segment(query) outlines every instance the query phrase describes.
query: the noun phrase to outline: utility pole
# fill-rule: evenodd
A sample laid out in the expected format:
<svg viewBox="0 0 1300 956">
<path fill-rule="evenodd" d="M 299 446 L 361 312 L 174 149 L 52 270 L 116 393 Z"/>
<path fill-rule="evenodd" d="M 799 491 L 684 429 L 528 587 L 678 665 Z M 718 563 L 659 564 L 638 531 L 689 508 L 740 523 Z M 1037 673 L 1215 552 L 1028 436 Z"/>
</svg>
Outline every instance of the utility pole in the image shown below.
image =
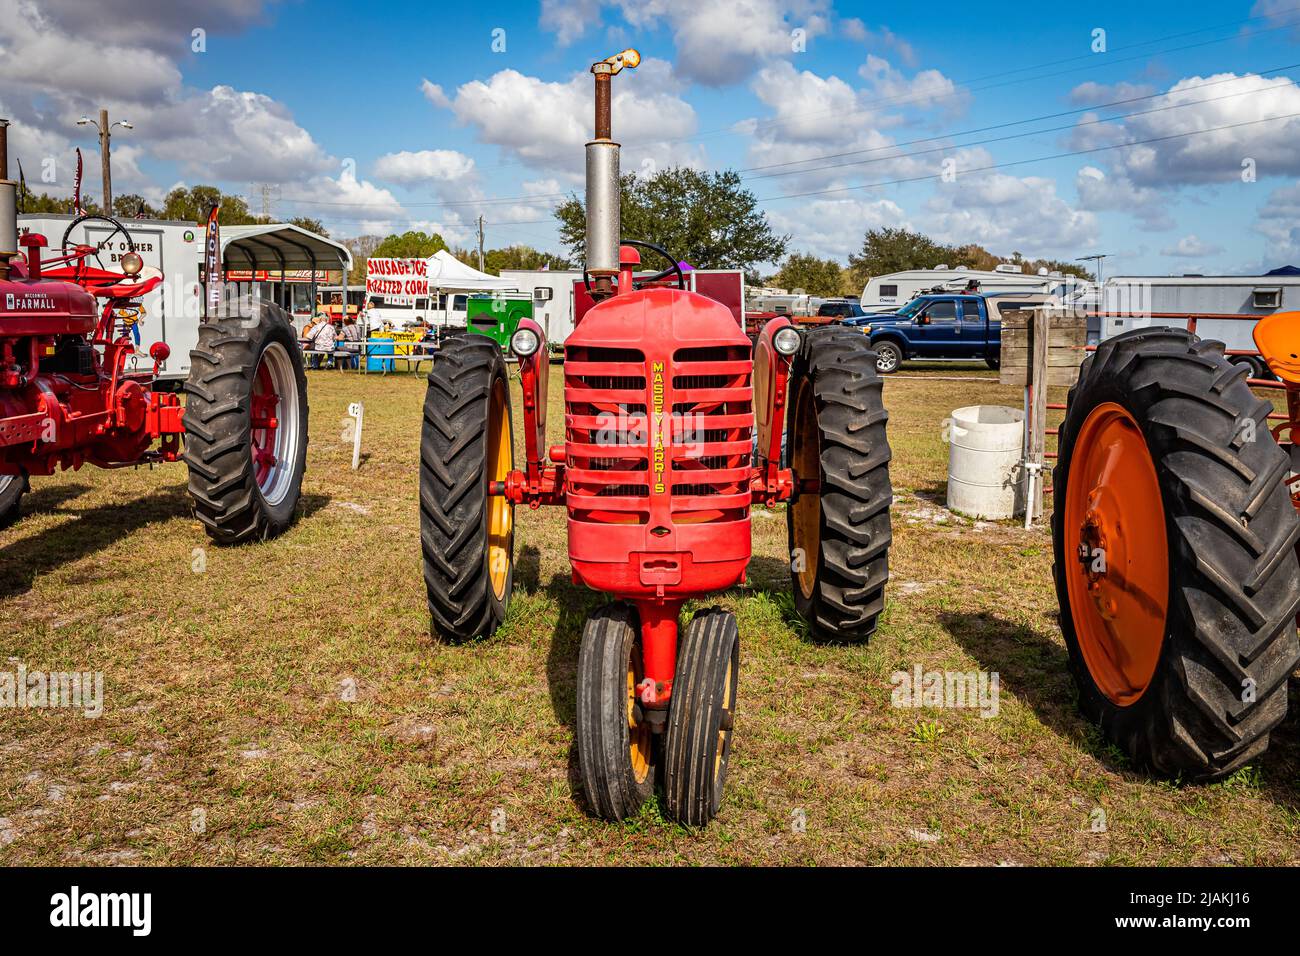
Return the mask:
<svg viewBox="0 0 1300 956">
<path fill-rule="evenodd" d="M 477 219 L 478 229 L 478 268 L 480 272 L 484 271 L 484 217 L 480 214 Z"/>
<path fill-rule="evenodd" d="M 90 125 L 95 127 L 99 135 L 103 191 L 103 210 L 105 215 L 112 216 L 111 153 L 111 129 L 119 126 L 125 129 L 134 129 L 130 122 L 121 121 L 110 124 L 107 109 L 100 109 L 98 123 L 86 116 L 79 119 L 77 125 Z"/>
</svg>

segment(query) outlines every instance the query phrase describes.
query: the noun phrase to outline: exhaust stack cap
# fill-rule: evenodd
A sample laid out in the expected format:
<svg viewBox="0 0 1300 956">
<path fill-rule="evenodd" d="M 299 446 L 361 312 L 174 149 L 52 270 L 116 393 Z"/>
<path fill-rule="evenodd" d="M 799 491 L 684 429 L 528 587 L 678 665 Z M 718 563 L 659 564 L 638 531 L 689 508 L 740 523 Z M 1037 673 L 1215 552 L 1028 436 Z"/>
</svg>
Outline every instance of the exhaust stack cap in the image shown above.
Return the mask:
<svg viewBox="0 0 1300 956">
<path fill-rule="evenodd" d="M 621 235 L 619 145 L 612 137 L 611 78 L 624 69 L 633 69 L 641 62 L 638 50 L 630 48 L 592 65 L 591 71 L 595 79 L 595 110 L 594 137 L 586 146 L 586 238 L 585 261 L 588 272 L 598 280 L 598 290 L 601 295 L 608 295 L 610 278 L 619 273 L 619 244 Z"/>
</svg>

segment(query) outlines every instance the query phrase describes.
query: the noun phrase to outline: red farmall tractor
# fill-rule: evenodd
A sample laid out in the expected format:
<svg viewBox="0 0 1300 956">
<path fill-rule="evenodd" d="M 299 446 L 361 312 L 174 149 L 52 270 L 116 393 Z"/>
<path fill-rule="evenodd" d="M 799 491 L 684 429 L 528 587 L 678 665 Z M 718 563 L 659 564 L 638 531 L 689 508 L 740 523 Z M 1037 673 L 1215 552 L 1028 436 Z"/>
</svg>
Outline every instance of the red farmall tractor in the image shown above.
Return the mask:
<svg viewBox="0 0 1300 956">
<path fill-rule="evenodd" d="M 158 369 L 171 352 L 164 342 L 148 349 L 151 370 L 129 368 L 143 311 L 140 300 L 164 282 L 161 273 L 146 268 L 125 227 L 109 217 L 81 216 L 70 222 L 58 257 L 42 258 L 48 239 L 36 234 L 17 235 L 15 184 L 7 180 L 6 121 L 0 121 L 0 526 L 16 519 L 30 477 L 89 464 L 110 468 L 185 459 L 194 511 L 214 541 L 225 544 L 267 538 L 287 528 L 295 516 L 304 471 L 307 440 L 306 384 L 296 337 L 284 312 L 273 303 L 225 298 L 200 325 L 198 347 L 192 353 L 185 405 L 158 380 Z M 90 218 L 102 220 L 121 233 L 128 248 L 118 273 L 104 269 L 96 246 L 68 246 L 72 230 Z"/>
<path fill-rule="evenodd" d="M 498 345 L 482 335 L 450 335 L 433 361 L 424 411 L 420 492 L 425 578 L 434 631 L 450 639 L 488 635 L 501 623 L 511 597 L 515 506 L 564 506 L 573 580 L 614 598 L 586 621 L 578 664 L 576 743 L 587 802 L 598 815 L 614 821 L 635 813 L 661 780 L 667 812 L 684 823 L 701 826 L 717 813 L 727 772 L 736 709 L 739 645 L 736 618 L 719 607 L 702 607 L 678 633 L 683 602 L 743 583 L 751 555 L 750 508 L 786 501 L 795 602 L 815 635 L 832 640 L 866 640 L 883 607 L 890 536 L 889 446 L 874 353 L 856 330 L 825 328 L 799 331 L 784 317 L 767 323 L 754 345 L 725 306 L 687 290 L 677 258 L 651 243 L 619 238 L 619 145 L 611 140 L 610 85 L 614 75 L 640 61 L 632 49 L 594 65 L 596 138 L 587 144 L 586 275 L 597 302 L 565 342 L 563 443 L 548 447 L 546 425 L 548 365 L 544 330 L 526 319 L 511 340 L 522 380 L 524 462 L 516 467 L 506 365 Z M 654 252 L 669 263 L 662 271 L 641 275 L 639 250 Z M 788 463 L 782 461 L 782 431 L 787 435 Z"/>
<path fill-rule="evenodd" d="M 1105 341 L 1083 363 L 1081 379 L 1070 393 L 1055 476 L 1054 538 L 1055 576 L 1064 634 L 1083 712 L 1138 766 L 1168 777 L 1214 781 L 1256 759 L 1287 710 L 1288 679 L 1300 658 L 1295 618 L 1300 604 L 1300 518 L 1300 460 L 1295 443 L 1300 414 L 1300 313 L 1283 313 L 1259 321 L 1254 339 L 1268 366 L 1286 387 L 1287 413 L 1279 415 L 1247 385 L 1245 366 L 1230 363 L 1221 345 L 1169 327 L 1138 330 Z"/>
</svg>

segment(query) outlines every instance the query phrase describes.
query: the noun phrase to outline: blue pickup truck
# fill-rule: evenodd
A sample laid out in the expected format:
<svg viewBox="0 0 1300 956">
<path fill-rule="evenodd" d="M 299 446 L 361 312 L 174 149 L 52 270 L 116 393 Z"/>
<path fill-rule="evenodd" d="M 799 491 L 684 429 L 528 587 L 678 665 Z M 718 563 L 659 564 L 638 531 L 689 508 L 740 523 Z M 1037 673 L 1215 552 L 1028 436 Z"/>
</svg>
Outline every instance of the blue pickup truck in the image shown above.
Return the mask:
<svg viewBox="0 0 1300 956">
<path fill-rule="evenodd" d="M 872 346 L 877 352 L 877 370 L 883 374 L 896 372 L 906 360 L 953 359 L 984 361 L 992 370 L 999 367 L 1001 335 L 1001 313 L 1009 310 L 1039 306 L 1048 298 L 1044 295 L 1007 293 L 990 295 L 968 294 L 927 294 L 916 297 L 896 312 L 878 313 L 842 320 L 842 324 L 859 327 L 869 334 Z"/>
</svg>

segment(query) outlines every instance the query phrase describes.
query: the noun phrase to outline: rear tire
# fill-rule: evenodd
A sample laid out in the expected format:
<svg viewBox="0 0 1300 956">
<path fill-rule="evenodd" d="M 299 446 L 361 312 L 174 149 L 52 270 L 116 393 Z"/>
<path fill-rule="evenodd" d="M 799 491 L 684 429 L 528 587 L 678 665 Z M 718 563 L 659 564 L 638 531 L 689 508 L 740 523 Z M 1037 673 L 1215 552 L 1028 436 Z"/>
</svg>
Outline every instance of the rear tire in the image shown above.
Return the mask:
<svg viewBox="0 0 1300 956">
<path fill-rule="evenodd" d="M 587 799 L 596 815 L 613 822 L 635 814 L 654 791 L 656 769 L 653 757 L 653 735 L 636 699 L 636 688 L 643 676 L 637 615 L 626 603 L 616 603 L 599 609 L 585 624 L 578 665 L 576 730 L 581 774 Z"/>
<path fill-rule="evenodd" d="M 986 356 L 985 361 L 988 368 L 995 371 L 1000 369 L 1000 353 L 995 356 Z"/>
<path fill-rule="evenodd" d="M 284 310 L 271 302 L 259 301 L 254 315 L 239 315 L 238 299 L 224 301 L 219 315 L 199 325 L 199 342 L 191 353 L 191 369 L 186 384 L 184 459 L 189 469 L 189 490 L 197 517 L 214 543 L 234 544 L 274 537 L 289 528 L 296 516 L 305 469 L 308 438 L 308 406 L 306 382 L 297 337 Z"/>
<path fill-rule="evenodd" d="M 876 373 L 876 356 L 864 336 L 850 330 L 830 328 L 808 332 L 792 372 L 792 404 L 787 419 L 787 447 L 796 480 L 818 479 L 819 493 L 802 492 L 786 509 L 795 606 L 819 640 L 864 641 L 874 632 L 884 604 L 892 532 L 889 511 L 893 499 L 888 467 L 891 455 L 886 433 L 887 413 L 883 405 L 881 380 Z"/>
<path fill-rule="evenodd" d="M 513 468 L 513 439 L 508 381 L 500 347 L 490 338 L 461 331 L 445 336 L 428 375 L 421 443 L 420 495 L 422 552 L 427 596 L 434 631 L 449 640 L 466 640 L 491 634 L 505 618 L 513 582 L 513 508 L 503 496 L 489 495 L 490 482 L 503 481 Z"/>
<path fill-rule="evenodd" d="M 691 826 L 705 826 L 719 811 L 730 759 L 739 665 L 738 627 L 734 615 L 716 606 L 697 612 L 681 637 L 664 744 L 663 776 L 666 810 L 674 819 Z"/>
<path fill-rule="evenodd" d="M 29 489 L 28 478 L 24 475 L 6 475 L 0 477 L 0 529 L 7 528 L 18 520 L 21 514 L 21 506 L 22 498 Z"/>
<path fill-rule="evenodd" d="M 1244 370 L 1225 359 L 1221 342 L 1202 342 L 1183 330 L 1151 327 L 1106 340 L 1083 364 L 1081 380 L 1070 392 L 1054 480 L 1054 573 L 1071 670 L 1080 692 L 1080 709 L 1138 766 L 1166 776 L 1212 781 L 1230 774 L 1265 751 L 1270 732 L 1287 714 L 1287 678 L 1300 658 L 1295 619 L 1300 597 L 1300 564 L 1295 556 L 1300 524 L 1284 483 L 1289 461 L 1273 440 L 1265 420 L 1272 406 L 1256 397 L 1245 383 Z M 1107 413 L 1136 424 L 1147 449 L 1163 508 L 1165 553 L 1150 553 L 1152 535 L 1123 534 L 1125 522 L 1111 519 L 1129 507 L 1128 518 L 1137 519 L 1132 482 L 1121 490 L 1096 474 L 1112 475 L 1120 465 L 1115 457 L 1090 470 L 1088 463 L 1098 448 L 1111 457 L 1122 444 L 1130 458 L 1138 442 L 1113 433 L 1108 445 L 1087 436 L 1109 434 L 1086 426 Z M 1140 598 L 1153 611 L 1148 615 L 1118 613 L 1109 596 L 1143 578 L 1142 568 L 1167 560 L 1167 593 Z M 1076 524 L 1080 515 L 1111 538 L 1126 558 L 1093 577 L 1075 550 L 1093 539 Z M 1136 670 L 1143 677 L 1117 692 L 1115 673 L 1128 678 Z M 1072 498 L 1070 482 L 1086 480 Z"/>
</svg>

